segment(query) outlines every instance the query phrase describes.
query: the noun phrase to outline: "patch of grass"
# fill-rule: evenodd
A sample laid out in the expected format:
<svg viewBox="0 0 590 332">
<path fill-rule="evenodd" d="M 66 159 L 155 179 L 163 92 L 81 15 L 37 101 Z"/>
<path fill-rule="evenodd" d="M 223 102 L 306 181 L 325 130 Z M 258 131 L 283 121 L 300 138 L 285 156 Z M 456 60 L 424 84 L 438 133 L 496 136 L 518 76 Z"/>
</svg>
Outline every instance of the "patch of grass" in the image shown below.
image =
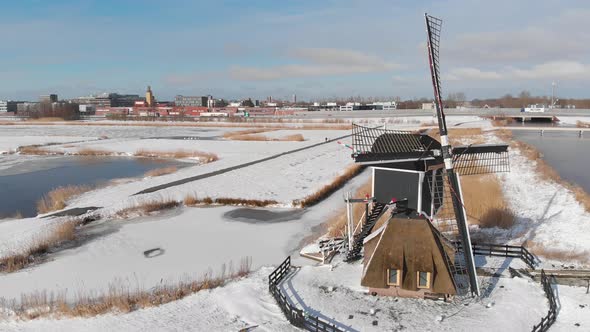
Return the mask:
<svg viewBox="0 0 590 332">
<path fill-rule="evenodd" d="M 467 215 L 468 223 L 478 225 L 482 228 L 492 228 L 497 227 L 503 229 L 510 229 L 514 224 L 515 220 L 515 216 L 504 196 L 502 189 L 502 185 L 498 177 L 493 174 L 486 174 L 482 175 L 473 175 L 461 177 L 461 186 L 464 202 L 463 202 Z M 452 193 L 447 183 L 445 183 L 444 188 L 443 198 L 444 203 L 442 209 L 436 214 L 436 226 L 442 232 L 453 231 L 452 225 L 449 221 L 456 219 L 452 202 Z"/>
<path fill-rule="evenodd" d="M 169 166 L 171 167 L 166 167 L 154 169 L 146 172 L 144 175 L 146 177 L 156 177 L 160 176 L 174 173 L 177 171 L 177 167 L 173 166 Z"/>
<path fill-rule="evenodd" d="M 555 260 L 563 262 L 576 261 L 581 263 L 586 264 L 590 263 L 590 251 L 583 251 L 565 250 L 559 249 L 549 248 L 545 245 L 541 243 L 533 241 L 525 241 L 524 246 L 533 253 L 538 256 L 541 256 L 547 259 Z"/>
<path fill-rule="evenodd" d="M 352 178 L 360 173 L 364 168 L 360 165 L 354 164 L 347 167 L 343 173 L 335 178 L 332 182 L 326 185 L 316 192 L 300 200 L 294 200 L 293 203 L 294 206 L 304 207 L 308 207 L 316 204 L 344 185 L 348 181 Z"/>
<path fill-rule="evenodd" d="M 249 135 L 262 133 L 267 132 L 272 130 L 270 129 L 246 129 L 248 130 L 244 130 L 236 131 L 226 132 L 223 134 L 223 138 L 234 140 L 241 140 L 240 137 L 248 136 Z"/>
<path fill-rule="evenodd" d="M 301 142 L 305 140 L 302 134 L 296 134 L 292 135 L 288 135 L 283 137 L 281 137 L 277 140 L 282 141 L 294 141 Z"/>
<path fill-rule="evenodd" d="M 68 200 L 76 196 L 78 196 L 93 189 L 94 188 L 90 186 L 78 185 L 71 185 L 69 186 L 65 186 L 54 189 L 42 197 L 37 203 L 37 210 L 39 214 L 43 214 L 54 211 L 64 209 Z"/>
<path fill-rule="evenodd" d="M 28 155 L 63 155 L 64 153 L 60 151 L 53 151 L 45 148 L 41 145 L 30 145 L 26 146 L 18 147 L 17 151 L 19 154 Z"/>
<path fill-rule="evenodd" d="M 177 207 L 181 205 L 181 202 L 169 199 L 163 200 L 153 200 L 142 202 L 118 211 L 114 215 L 120 218 L 128 218 L 134 216 L 141 216 L 150 214 L 154 212 L 162 211 L 172 209 Z"/>
<path fill-rule="evenodd" d="M 100 293 L 78 291 L 74 302 L 67 301 L 67 291 L 62 291 L 56 294 L 45 291 L 40 291 L 22 295 L 20 301 L 1 299 L 0 304 L 3 309 L 11 312 L 21 320 L 30 320 L 45 317 L 91 317 L 108 313 L 127 313 L 144 308 L 152 307 L 179 300 L 187 296 L 203 290 L 212 289 L 223 286 L 228 282 L 247 276 L 251 272 L 252 262 L 250 257 L 243 257 L 235 270 L 232 263 L 222 265 L 219 273 L 215 275 L 210 271 L 199 277 L 186 277 L 175 283 L 162 283 L 148 290 L 143 290 L 138 286 L 134 290 L 129 284 L 119 280 L 110 283 L 107 291 Z"/>
<path fill-rule="evenodd" d="M 328 231 L 327 235 L 331 237 L 340 237 L 345 235 L 345 231 L 347 223 L 347 217 L 346 206 L 344 205 L 328 220 L 327 225 Z M 364 198 L 368 194 L 370 195 L 372 191 L 372 179 L 370 179 L 355 191 L 354 198 Z M 358 203 L 353 205 L 353 217 L 352 219 L 355 224 L 357 223 L 365 211 L 365 205 Z"/>
<path fill-rule="evenodd" d="M 303 135 L 299 134 L 288 135 L 283 137 L 277 138 L 271 138 L 264 135 L 260 135 L 260 133 L 268 132 L 273 130 L 265 129 L 249 129 L 251 130 L 246 130 L 231 132 L 226 132 L 223 136 L 224 138 L 232 140 L 245 141 L 304 141 Z"/>
<path fill-rule="evenodd" d="M 0 258 L 0 271 L 8 273 L 23 269 L 25 267 L 33 263 L 37 257 L 46 253 L 52 248 L 57 246 L 67 241 L 72 241 L 75 237 L 75 229 L 81 223 L 76 218 L 60 223 L 50 228 L 44 233 L 34 238 L 20 253 L 8 255 Z"/>
<path fill-rule="evenodd" d="M 159 151 L 155 150 L 139 149 L 133 155 L 138 157 L 161 158 L 166 158 L 181 159 L 192 158 L 199 159 L 202 163 L 207 163 L 215 161 L 219 159 L 217 155 L 212 153 L 197 151 L 178 150 L 172 151 Z"/>
<path fill-rule="evenodd" d="M 486 175 L 461 177 L 461 186 L 463 194 L 465 207 L 470 223 L 478 225 L 483 228 L 491 228 L 496 227 L 504 229 L 509 229 L 514 225 L 515 217 L 506 200 L 503 193 L 501 184 L 498 178 L 492 174 Z"/>
<path fill-rule="evenodd" d="M 449 128 L 448 131 L 448 136 L 451 144 L 455 146 L 459 145 L 472 144 L 481 144 L 485 142 L 485 140 L 483 136 L 483 132 L 481 128 Z M 436 129 L 431 129 L 428 133 L 428 135 L 440 141 L 439 128 L 434 128 Z"/>
<path fill-rule="evenodd" d="M 110 151 L 92 148 L 87 147 L 85 148 L 79 149 L 78 151 L 74 152 L 74 154 L 82 156 L 110 156 L 115 154 L 114 152 Z"/>
<path fill-rule="evenodd" d="M 221 197 L 219 198 L 213 199 L 210 197 L 206 197 L 202 199 L 199 198 L 195 195 L 186 195 L 183 201 L 185 206 L 212 205 L 226 205 L 243 206 L 264 207 L 272 205 L 276 205 L 279 203 L 274 200 L 258 200 L 250 199 L 228 198 Z"/>
</svg>

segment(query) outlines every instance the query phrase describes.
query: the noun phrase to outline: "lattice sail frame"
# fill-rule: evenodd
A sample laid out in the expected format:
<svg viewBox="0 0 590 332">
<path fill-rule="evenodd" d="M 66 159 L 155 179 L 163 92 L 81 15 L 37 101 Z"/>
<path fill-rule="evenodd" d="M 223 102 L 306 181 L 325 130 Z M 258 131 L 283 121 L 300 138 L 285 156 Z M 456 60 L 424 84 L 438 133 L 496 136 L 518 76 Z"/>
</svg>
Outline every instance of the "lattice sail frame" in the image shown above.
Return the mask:
<svg viewBox="0 0 590 332">
<path fill-rule="evenodd" d="M 353 150 L 356 155 L 374 153 L 389 153 L 422 152 L 426 151 L 427 147 L 423 145 L 419 138 L 413 133 L 409 131 L 391 130 L 386 129 L 381 126 L 372 128 L 353 124 L 352 129 L 352 144 Z M 375 143 L 382 138 L 386 138 L 382 140 L 383 144 L 375 146 Z"/>
</svg>

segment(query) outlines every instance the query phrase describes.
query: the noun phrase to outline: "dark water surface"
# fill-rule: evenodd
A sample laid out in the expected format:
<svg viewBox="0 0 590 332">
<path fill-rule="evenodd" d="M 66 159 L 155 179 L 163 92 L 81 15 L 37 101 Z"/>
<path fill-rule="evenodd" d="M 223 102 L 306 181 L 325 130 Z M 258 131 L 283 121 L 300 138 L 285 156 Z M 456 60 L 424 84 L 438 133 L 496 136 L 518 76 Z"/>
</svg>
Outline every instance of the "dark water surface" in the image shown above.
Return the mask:
<svg viewBox="0 0 590 332">
<path fill-rule="evenodd" d="M 590 192 L 590 133 L 586 133 L 586 137 L 579 138 L 577 132 L 566 132 L 562 131 L 554 132 L 550 132 L 546 131 L 542 137 L 539 132 L 515 131 L 513 133 L 514 138 L 532 145 L 542 153 L 545 161 L 557 171 L 562 178 L 570 182 L 581 186 L 586 192 Z"/>
<path fill-rule="evenodd" d="M 18 212 L 25 217 L 31 217 L 37 215 L 36 208 L 36 203 L 46 193 L 60 186 L 75 185 L 99 185 L 108 182 L 109 180 L 141 176 L 149 170 L 173 165 L 179 168 L 187 164 L 171 161 L 118 157 L 63 157 L 54 159 L 35 161 L 35 167 L 15 174 L 14 170 L 0 171 L 0 217 L 12 216 Z"/>
</svg>

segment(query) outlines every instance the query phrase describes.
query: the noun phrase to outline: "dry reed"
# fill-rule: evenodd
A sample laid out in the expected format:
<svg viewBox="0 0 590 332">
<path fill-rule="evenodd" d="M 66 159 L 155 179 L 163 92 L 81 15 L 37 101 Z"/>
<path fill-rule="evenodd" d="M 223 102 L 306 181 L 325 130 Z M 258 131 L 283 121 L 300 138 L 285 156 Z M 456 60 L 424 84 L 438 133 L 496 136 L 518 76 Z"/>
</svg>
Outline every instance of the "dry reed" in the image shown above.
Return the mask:
<svg viewBox="0 0 590 332">
<path fill-rule="evenodd" d="M 116 217 L 123 218 L 128 218 L 132 216 L 139 216 L 148 215 L 154 212 L 156 212 L 175 208 L 181 205 L 181 203 L 177 201 L 169 199 L 163 200 L 153 200 L 142 202 L 136 204 L 118 211 L 115 214 Z"/>
<path fill-rule="evenodd" d="M 83 156 L 109 156 L 117 154 L 111 151 L 104 150 L 93 148 L 86 147 L 86 148 L 79 149 L 78 151 L 71 153 L 73 154 Z"/>
<path fill-rule="evenodd" d="M 590 128 L 590 123 L 588 122 L 580 121 L 576 121 L 576 127 L 581 128 Z"/>
<path fill-rule="evenodd" d="M 76 219 L 72 219 L 60 223 L 52 227 L 41 235 L 34 237 L 28 245 L 17 254 L 13 254 L 0 258 L 0 271 L 8 273 L 22 269 L 36 261 L 39 256 L 45 254 L 51 249 L 67 241 L 72 241 L 75 237 L 75 229 L 80 223 L 80 221 Z"/>
<path fill-rule="evenodd" d="M 177 159 L 194 158 L 199 159 L 202 163 L 207 163 L 215 161 L 219 159 L 217 155 L 212 153 L 197 151 L 178 150 L 174 151 L 161 151 L 142 149 L 138 149 L 133 155 L 138 157 L 161 158 L 170 158 Z"/>
<path fill-rule="evenodd" d="M 496 135 L 502 139 L 510 142 L 510 147 L 519 151 L 521 155 L 522 155 L 528 159 L 535 162 L 535 172 L 539 175 L 541 179 L 553 181 L 562 185 L 574 195 L 576 200 L 582 205 L 587 212 L 590 212 L 590 195 L 581 187 L 575 184 L 573 184 L 563 179 L 556 170 L 547 163 L 543 158 L 542 154 L 533 146 L 525 142 L 513 140 L 511 131 L 507 130 L 496 131 Z"/>
<path fill-rule="evenodd" d="M 347 208 L 343 207 L 330 218 L 326 224 L 328 228 L 328 236 L 333 237 L 339 237 L 345 235 L 345 230 L 347 223 L 347 214 L 346 209 Z M 360 198 L 365 197 L 366 194 L 370 195 L 372 191 L 372 183 L 371 179 L 370 179 L 355 191 L 354 198 Z M 358 222 L 361 217 L 365 211 L 365 204 L 353 204 L 353 214 L 352 219 L 354 223 Z"/>
<path fill-rule="evenodd" d="M 261 207 L 265 207 L 278 204 L 278 202 L 274 200 L 260 200 L 250 199 L 228 198 L 222 197 L 214 199 L 207 197 L 200 199 L 195 195 L 186 195 L 183 201 L 185 206 L 212 205 L 223 205 L 244 206 Z"/>
<path fill-rule="evenodd" d="M 38 213 L 43 214 L 54 211 L 64 209 L 68 200 L 83 193 L 88 192 L 94 188 L 90 186 L 80 185 L 71 185 L 69 186 L 64 186 L 54 189 L 42 197 L 37 203 L 37 209 Z"/>
<path fill-rule="evenodd" d="M 514 225 L 515 217 L 504 196 L 501 183 L 495 175 L 490 175 L 470 176 L 462 177 L 461 184 L 465 208 L 468 215 L 468 219 L 471 224 L 476 224 L 483 228 L 489 228 L 496 227 L 504 229 L 509 229 Z"/>
<path fill-rule="evenodd" d="M 62 155 L 65 153 L 60 151 L 55 151 L 49 150 L 45 148 L 40 145 L 30 145 L 28 146 L 23 146 L 18 148 L 17 151 L 19 154 L 28 155 Z"/>
<path fill-rule="evenodd" d="M 169 166 L 171 167 L 166 167 L 154 169 L 146 172 L 144 175 L 146 177 L 156 177 L 174 173 L 177 171 L 177 167 L 173 166 Z"/>
<path fill-rule="evenodd" d="M 354 164 L 347 167 L 343 173 L 335 178 L 332 182 L 326 185 L 316 192 L 300 200 L 294 200 L 293 203 L 294 206 L 305 207 L 309 207 L 318 203 L 325 198 L 341 187 L 349 180 L 360 173 L 364 168 L 360 165 Z"/>
<path fill-rule="evenodd" d="M 576 261 L 581 263 L 586 264 L 590 263 L 590 251 L 580 251 L 556 249 L 552 248 L 547 248 L 546 245 L 533 241 L 527 240 L 523 245 L 533 253 L 538 256 L 541 256 L 545 258 L 559 261 L 563 262 L 572 261 Z"/>
<path fill-rule="evenodd" d="M 120 280 L 110 282 L 107 290 L 100 293 L 78 291 L 73 302 L 67 302 L 67 291 L 61 291 L 57 293 L 42 291 L 21 295 L 21 301 L 0 299 L 0 305 L 5 311 L 9 311 L 21 320 L 30 320 L 43 317 L 91 317 L 108 313 L 126 313 L 145 308 L 157 306 L 181 299 L 202 290 L 212 289 L 223 286 L 229 282 L 249 275 L 252 267 L 251 257 L 243 257 L 235 270 L 231 261 L 227 267 L 224 263 L 218 274 L 214 275 L 210 270 L 200 277 L 192 277 L 186 276 L 180 281 L 170 284 L 161 283 L 147 291 L 138 286 L 133 289 L 131 285 Z"/>
</svg>

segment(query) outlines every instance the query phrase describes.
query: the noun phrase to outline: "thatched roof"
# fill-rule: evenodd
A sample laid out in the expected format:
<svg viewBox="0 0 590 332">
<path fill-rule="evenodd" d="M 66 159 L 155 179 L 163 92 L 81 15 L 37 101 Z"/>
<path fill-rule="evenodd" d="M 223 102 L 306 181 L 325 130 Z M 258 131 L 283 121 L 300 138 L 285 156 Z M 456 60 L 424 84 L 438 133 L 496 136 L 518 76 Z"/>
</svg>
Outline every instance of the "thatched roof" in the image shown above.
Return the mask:
<svg viewBox="0 0 590 332">
<path fill-rule="evenodd" d="M 456 289 L 445 254 L 452 262 L 454 258 L 454 247 L 446 241 L 427 219 L 411 219 L 391 218 L 384 226 L 372 234 L 365 244 L 365 252 L 364 269 L 361 284 L 366 287 L 381 288 L 388 288 L 386 270 L 391 269 L 398 269 L 402 271 L 402 283 L 401 288 L 408 290 L 417 290 L 416 272 L 430 272 L 432 276 L 432 283 L 430 292 L 445 294 L 456 294 Z"/>
</svg>

